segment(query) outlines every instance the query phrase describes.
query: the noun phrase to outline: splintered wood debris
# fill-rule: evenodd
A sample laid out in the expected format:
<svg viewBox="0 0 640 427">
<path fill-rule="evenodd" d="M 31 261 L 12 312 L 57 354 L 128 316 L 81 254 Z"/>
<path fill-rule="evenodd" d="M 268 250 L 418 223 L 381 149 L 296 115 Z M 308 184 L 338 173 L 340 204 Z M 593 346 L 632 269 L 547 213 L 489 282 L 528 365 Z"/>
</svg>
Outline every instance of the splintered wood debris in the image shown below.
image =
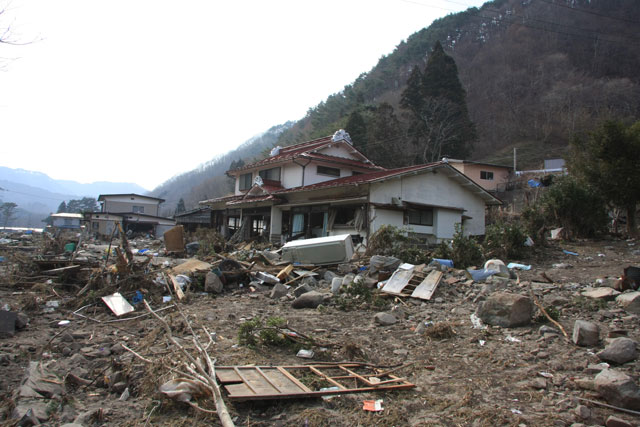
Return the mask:
<svg viewBox="0 0 640 427">
<path fill-rule="evenodd" d="M 224 387 L 230 399 L 238 401 L 251 400 L 264 400 L 290 398 L 317 397 L 327 395 L 376 391 L 413 388 L 415 385 L 400 377 L 357 363 L 321 364 L 282 366 L 218 366 L 215 370 L 217 379 Z"/>
</svg>

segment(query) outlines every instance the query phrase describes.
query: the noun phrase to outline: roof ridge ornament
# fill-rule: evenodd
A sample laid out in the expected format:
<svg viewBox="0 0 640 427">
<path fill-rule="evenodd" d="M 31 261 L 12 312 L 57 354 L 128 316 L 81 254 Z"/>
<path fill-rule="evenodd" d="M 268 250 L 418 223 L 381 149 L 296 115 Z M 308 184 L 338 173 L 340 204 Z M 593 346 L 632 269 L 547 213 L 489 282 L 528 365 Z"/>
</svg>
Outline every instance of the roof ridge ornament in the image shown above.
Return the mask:
<svg viewBox="0 0 640 427">
<path fill-rule="evenodd" d="M 343 140 L 352 145 L 354 145 L 353 144 L 349 135 L 344 129 L 339 129 L 339 130 L 335 132 L 331 140 L 333 142 L 337 142 Z"/>
</svg>

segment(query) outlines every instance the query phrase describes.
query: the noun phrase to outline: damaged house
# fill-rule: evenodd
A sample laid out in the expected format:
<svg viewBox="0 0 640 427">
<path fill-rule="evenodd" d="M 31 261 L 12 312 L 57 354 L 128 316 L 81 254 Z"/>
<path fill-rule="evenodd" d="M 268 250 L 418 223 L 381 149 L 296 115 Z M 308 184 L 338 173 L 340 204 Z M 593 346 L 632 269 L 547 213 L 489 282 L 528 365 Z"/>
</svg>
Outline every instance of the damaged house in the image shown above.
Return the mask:
<svg viewBox="0 0 640 427">
<path fill-rule="evenodd" d="M 426 243 L 433 244 L 453 237 L 456 223 L 461 223 L 466 235 L 483 235 L 485 230 L 485 208 L 489 205 L 500 205 L 501 201 L 447 162 L 439 162 L 393 169 L 388 169 L 375 165 L 353 146 L 348 134 L 342 129 L 333 135 L 282 148 L 278 146 L 272 150 L 269 157 L 226 172 L 235 179 L 235 193 L 229 196 L 203 201 L 199 204 L 211 208 L 214 227 L 228 238 L 239 231 L 243 240 L 261 236 L 277 244 L 296 239 L 351 234 L 355 241 L 364 241 L 382 225 L 404 227 Z"/>
<path fill-rule="evenodd" d="M 141 233 L 147 233 L 158 236 L 162 236 L 164 232 L 173 227 L 177 223 L 173 219 L 158 216 L 159 206 L 165 200 L 163 199 L 131 193 L 132 194 L 106 194 L 98 196 L 98 202 L 101 206 L 100 212 L 91 212 L 85 213 L 85 219 L 90 225 L 91 233 L 109 237 L 113 233 L 116 223 L 120 223 L 125 231 Z"/>
</svg>

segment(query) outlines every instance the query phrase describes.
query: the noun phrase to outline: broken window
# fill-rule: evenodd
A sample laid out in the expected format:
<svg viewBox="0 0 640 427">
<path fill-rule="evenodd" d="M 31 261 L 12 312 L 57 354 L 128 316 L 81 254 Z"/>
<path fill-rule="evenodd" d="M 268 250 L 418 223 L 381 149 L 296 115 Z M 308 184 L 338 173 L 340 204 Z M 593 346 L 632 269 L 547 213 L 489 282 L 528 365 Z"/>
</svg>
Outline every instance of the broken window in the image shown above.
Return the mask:
<svg viewBox="0 0 640 427">
<path fill-rule="evenodd" d="M 493 180 L 493 172 L 489 171 L 481 171 L 480 174 L 480 178 L 484 180 Z"/>
<path fill-rule="evenodd" d="M 275 168 L 267 169 L 259 171 L 259 175 L 263 180 L 280 181 L 281 170 L 280 166 Z"/>
<path fill-rule="evenodd" d="M 408 223 L 412 225 L 433 226 L 433 208 L 424 208 L 422 209 L 413 209 L 408 211 Z"/>
<path fill-rule="evenodd" d="M 252 173 L 248 173 L 246 174 L 240 175 L 239 180 L 239 190 L 248 190 L 252 185 Z"/>
<path fill-rule="evenodd" d="M 256 235 L 263 236 L 266 228 L 265 226 L 265 222 L 263 218 L 254 218 L 252 221 L 252 235 Z"/>
<path fill-rule="evenodd" d="M 231 216 L 229 217 L 228 218 L 228 230 L 233 233 L 234 232 L 238 229 L 239 229 L 241 224 L 239 216 Z"/>
<path fill-rule="evenodd" d="M 317 174 L 322 175 L 334 176 L 335 177 L 340 177 L 340 169 L 336 168 L 329 167 L 317 165 Z"/>
</svg>

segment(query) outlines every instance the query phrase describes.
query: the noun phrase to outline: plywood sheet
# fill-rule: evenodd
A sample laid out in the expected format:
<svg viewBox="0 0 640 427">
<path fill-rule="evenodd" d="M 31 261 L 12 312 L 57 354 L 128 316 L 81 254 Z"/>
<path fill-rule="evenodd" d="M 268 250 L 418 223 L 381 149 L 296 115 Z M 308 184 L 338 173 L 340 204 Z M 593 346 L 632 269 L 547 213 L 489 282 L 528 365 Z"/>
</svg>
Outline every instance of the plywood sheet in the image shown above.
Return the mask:
<svg viewBox="0 0 640 427">
<path fill-rule="evenodd" d="M 430 272 L 427 276 L 416 288 L 411 295 L 411 297 L 423 299 L 430 300 L 438 285 L 443 277 L 443 272 L 435 270 Z"/>
</svg>

